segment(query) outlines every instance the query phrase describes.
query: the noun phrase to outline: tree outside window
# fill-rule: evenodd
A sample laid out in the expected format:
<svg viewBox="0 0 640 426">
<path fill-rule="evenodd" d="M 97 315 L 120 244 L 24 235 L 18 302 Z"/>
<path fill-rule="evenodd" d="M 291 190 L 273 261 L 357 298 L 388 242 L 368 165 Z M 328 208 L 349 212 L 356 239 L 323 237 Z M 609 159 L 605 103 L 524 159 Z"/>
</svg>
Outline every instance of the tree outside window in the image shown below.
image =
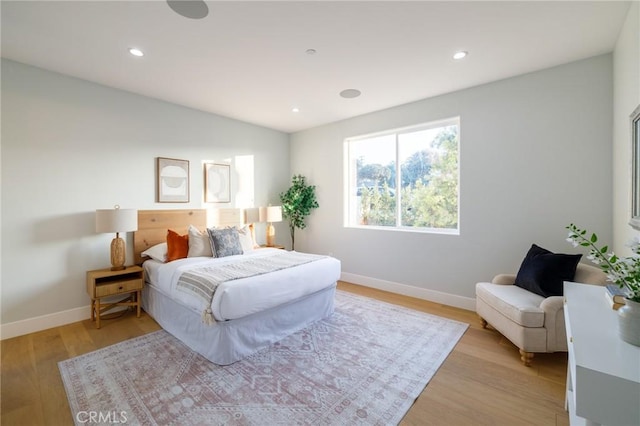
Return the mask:
<svg viewBox="0 0 640 426">
<path fill-rule="evenodd" d="M 346 140 L 348 180 L 347 226 L 398 228 L 428 230 L 457 233 L 459 222 L 458 214 L 459 202 L 459 117 L 404 129 Z"/>
</svg>

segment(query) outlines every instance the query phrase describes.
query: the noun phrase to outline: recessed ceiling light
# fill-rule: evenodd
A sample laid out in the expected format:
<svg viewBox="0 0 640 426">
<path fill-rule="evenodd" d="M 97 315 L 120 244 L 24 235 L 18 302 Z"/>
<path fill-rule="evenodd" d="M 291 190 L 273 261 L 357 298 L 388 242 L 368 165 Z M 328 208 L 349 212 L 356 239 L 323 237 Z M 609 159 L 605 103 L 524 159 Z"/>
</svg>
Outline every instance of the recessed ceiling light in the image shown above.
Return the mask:
<svg viewBox="0 0 640 426">
<path fill-rule="evenodd" d="M 128 50 L 130 54 L 135 56 L 140 57 L 144 56 L 144 54 L 140 49 L 136 48 L 129 48 Z"/>
<path fill-rule="evenodd" d="M 295 107 L 290 110 L 294 113 L 298 113 L 300 111 L 299 108 Z"/>
<path fill-rule="evenodd" d="M 359 90 L 355 89 L 346 89 L 342 91 L 341 91 L 339 95 L 344 98 L 355 98 L 361 95 L 361 93 Z"/>
<path fill-rule="evenodd" d="M 314 49 L 307 49 L 306 52 L 308 55 L 313 55 L 317 53 L 318 52 Z"/>
<path fill-rule="evenodd" d="M 468 54 L 468 52 L 466 51 L 457 51 L 453 56 L 454 59 L 458 60 L 463 58 L 467 56 Z"/>
<path fill-rule="evenodd" d="M 201 19 L 207 16 L 209 12 L 208 6 L 206 4 L 203 0 L 167 0 L 167 3 L 172 10 L 178 14 L 184 17 L 192 19 Z"/>
</svg>

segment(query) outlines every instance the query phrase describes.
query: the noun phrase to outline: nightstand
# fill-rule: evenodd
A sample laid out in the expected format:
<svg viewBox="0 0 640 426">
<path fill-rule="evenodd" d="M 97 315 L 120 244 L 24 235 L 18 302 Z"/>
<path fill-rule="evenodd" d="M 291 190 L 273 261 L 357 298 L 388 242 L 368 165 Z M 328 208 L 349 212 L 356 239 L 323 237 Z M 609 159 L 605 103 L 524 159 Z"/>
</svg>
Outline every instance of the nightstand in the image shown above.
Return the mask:
<svg viewBox="0 0 640 426">
<path fill-rule="evenodd" d="M 140 311 L 141 293 L 144 283 L 144 272 L 142 267 L 138 266 L 129 266 L 123 270 L 113 271 L 109 268 L 90 271 L 87 272 L 87 292 L 91 298 L 91 319 L 96 321 L 96 328 L 100 328 L 100 315 L 105 312 L 117 306 L 128 306 L 137 308 L 137 317 L 140 318 Z M 101 306 L 101 298 L 111 296 L 124 295 L 128 296 L 116 302 L 108 302 Z"/>
<path fill-rule="evenodd" d="M 266 245 L 260 245 L 260 248 L 272 248 L 285 250 L 285 246 L 279 245 L 268 246 Z"/>
</svg>

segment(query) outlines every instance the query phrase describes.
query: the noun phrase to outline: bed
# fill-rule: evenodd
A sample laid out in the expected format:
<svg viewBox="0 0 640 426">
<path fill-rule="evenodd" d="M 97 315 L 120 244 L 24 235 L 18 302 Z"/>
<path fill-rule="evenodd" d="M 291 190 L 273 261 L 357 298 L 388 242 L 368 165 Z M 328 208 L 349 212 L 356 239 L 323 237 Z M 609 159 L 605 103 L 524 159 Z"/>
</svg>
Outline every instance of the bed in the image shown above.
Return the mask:
<svg viewBox="0 0 640 426">
<path fill-rule="evenodd" d="M 336 286 L 340 273 L 340 261 L 328 256 L 317 256 L 268 248 L 259 248 L 220 258 L 204 257 L 189 257 L 164 263 L 141 256 L 143 252 L 166 241 L 168 228 L 185 235 L 190 225 L 206 231 L 207 210 L 193 209 L 189 210 L 142 210 L 138 212 L 138 230 L 134 235 L 134 261 L 144 267 L 146 284 L 142 293 L 142 306 L 163 328 L 210 361 L 220 365 L 228 365 L 262 349 L 283 338 L 333 313 Z M 197 270 L 216 270 L 238 264 L 259 264 L 283 257 L 307 256 L 311 259 L 289 267 L 221 282 L 213 294 L 210 304 L 178 289 L 186 272 Z M 238 225 L 238 209 L 228 209 L 226 217 L 218 218 L 216 226 Z M 205 321 L 204 306 L 211 320 Z"/>
</svg>

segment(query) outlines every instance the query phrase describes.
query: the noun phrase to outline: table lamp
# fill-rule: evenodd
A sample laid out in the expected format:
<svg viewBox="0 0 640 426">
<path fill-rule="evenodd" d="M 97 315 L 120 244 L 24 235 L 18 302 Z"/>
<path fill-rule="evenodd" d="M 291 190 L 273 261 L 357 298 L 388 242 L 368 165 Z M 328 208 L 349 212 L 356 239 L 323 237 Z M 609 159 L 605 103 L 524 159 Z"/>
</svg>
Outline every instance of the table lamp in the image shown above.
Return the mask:
<svg viewBox="0 0 640 426">
<path fill-rule="evenodd" d="M 268 222 L 266 233 L 266 246 L 273 247 L 275 242 L 275 229 L 272 224 L 274 222 L 278 222 L 282 221 L 282 211 L 281 206 L 270 206 L 266 207 L 260 207 L 259 214 L 260 222 Z"/>
<path fill-rule="evenodd" d="M 121 209 L 119 205 L 115 205 L 114 209 L 100 209 L 96 210 L 95 224 L 97 233 L 115 233 L 116 235 L 111 244 L 111 249 L 110 256 L 112 265 L 111 270 L 121 270 L 125 269 L 124 263 L 126 258 L 125 247 L 125 243 L 123 239 L 119 237 L 119 232 L 128 232 L 137 230 L 138 224 L 137 210 L 133 209 Z"/>
<path fill-rule="evenodd" d="M 251 233 L 252 241 L 256 242 L 255 235 L 255 223 L 260 221 L 260 208 L 245 208 L 244 210 L 245 216 L 244 220 L 244 224 L 249 226 Z"/>
</svg>

